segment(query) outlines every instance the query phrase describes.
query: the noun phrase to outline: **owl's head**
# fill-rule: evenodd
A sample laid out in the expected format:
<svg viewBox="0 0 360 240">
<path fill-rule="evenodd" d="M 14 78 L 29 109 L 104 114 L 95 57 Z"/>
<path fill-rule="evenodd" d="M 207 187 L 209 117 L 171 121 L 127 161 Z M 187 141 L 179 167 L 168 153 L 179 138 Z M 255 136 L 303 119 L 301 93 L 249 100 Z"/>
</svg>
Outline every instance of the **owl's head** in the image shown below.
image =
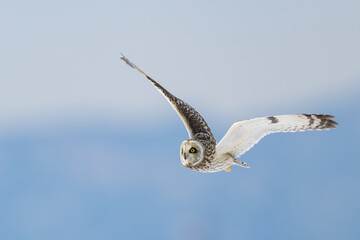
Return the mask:
<svg viewBox="0 0 360 240">
<path fill-rule="evenodd" d="M 191 140 L 189 140 L 184 141 L 181 145 L 180 154 L 182 164 L 186 167 L 192 167 L 198 165 L 204 158 L 204 148 L 202 144 L 198 141 L 189 139 Z"/>
</svg>

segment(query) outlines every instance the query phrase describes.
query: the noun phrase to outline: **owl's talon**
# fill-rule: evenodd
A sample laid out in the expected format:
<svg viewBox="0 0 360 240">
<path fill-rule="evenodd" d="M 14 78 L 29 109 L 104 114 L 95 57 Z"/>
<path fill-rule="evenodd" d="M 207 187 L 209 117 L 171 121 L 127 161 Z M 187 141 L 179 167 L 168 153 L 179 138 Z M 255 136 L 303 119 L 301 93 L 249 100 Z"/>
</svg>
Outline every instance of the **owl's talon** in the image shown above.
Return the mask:
<svg viewBox="0 0 360 240">
<path fill-rule="evenodd" d="M 232 170 L 232 167 L 230 166 L 225 169 L 224 170 L 224 171 L 229 172 Z"/>
</svg>

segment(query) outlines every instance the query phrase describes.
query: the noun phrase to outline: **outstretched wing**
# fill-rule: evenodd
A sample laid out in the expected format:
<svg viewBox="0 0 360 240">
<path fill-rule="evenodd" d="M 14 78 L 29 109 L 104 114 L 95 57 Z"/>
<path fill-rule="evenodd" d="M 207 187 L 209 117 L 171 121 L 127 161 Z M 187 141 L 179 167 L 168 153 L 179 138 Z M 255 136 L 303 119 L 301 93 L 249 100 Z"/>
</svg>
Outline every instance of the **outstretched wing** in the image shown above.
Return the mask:
<svg viewBox="0 0 360 240">
<path fill-rule="evenodd" d="M 257 118 L 236 122 L 232 125 L 221 141 L 217 144 L 216 149 L 217 153 L 221 155 L 224 154 L 230 154 L 233 158 L 239 157 L 255 145 L 262 138 L 270 133 L 283 132 L 293 132 L 309 130 L 325 130 L 337 127 L 337 123 L 330 119 L 334 117 L 330 115 L 314 114 L 293 114 L 291 115 L 283 115 Z"/>
<path fill-rule="evenodd" d="M 189 134 L 189 138 L 193 138 L 196 134 L 200 133 L 204 133 L 208 134 L 211 138 L 215 140 L 211 131 L 209 127 L 201 115 L 193 108 L 188 104 L 173 95 L 153 79 L 140 69 L 134 64 L 130 61 L 122 54 L 121 59 L 125 61 L 129 66 L 135 69 L 144 75 L 159 91 L 169 102 L 176 111 L 182 120 Z"/>
</svg>

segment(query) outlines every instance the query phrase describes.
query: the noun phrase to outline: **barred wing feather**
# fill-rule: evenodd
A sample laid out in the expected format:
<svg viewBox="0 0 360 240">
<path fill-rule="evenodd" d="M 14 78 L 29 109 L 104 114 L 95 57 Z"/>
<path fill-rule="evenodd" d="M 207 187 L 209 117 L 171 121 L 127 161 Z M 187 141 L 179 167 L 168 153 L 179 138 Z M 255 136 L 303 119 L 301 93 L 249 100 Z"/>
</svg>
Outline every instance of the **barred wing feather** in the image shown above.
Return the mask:
<svg viewBox="0 0 360 240">
<path fill-rule="evenodd" d="M 282 132 L 294 132 L 310 130 L 327 130 L 336 127 L 337 123 L 330 119 L 334 116 L 319 114 L 293 114 L 289 115 L 283 115 L 257 118 L 235 122 L 217 145 L 216 150 L 219 155 L 228 154 L 235 158 L 240 156 L 250 149 L 265 136 L 271 133 Z"/>
</svg>

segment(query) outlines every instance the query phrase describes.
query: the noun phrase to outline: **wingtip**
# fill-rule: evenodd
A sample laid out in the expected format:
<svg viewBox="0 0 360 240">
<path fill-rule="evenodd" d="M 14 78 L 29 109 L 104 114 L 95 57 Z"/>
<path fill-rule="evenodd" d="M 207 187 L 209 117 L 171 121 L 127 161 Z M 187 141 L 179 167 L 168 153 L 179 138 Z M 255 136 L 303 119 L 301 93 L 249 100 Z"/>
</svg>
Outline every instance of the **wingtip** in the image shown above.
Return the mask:
<svg viewBox="0 0 360 240">
<path fill-rule="evenodd" d="M 327 129 L 332 129 L 336 128 L 337 125 L 340 125 L 335 121 L 331 119 L 335 118 L 336 117 L 332 115 L 322 114 L 324 115 L 318 115 L 318 117 L 324 121 L 325 121 L 322 127 L 322 128 Z"/>
<path fill-rule="evenodd" d="M 128 59 L 120 52 L 120 53 L 122 57 L 119 58 L 122 60 L 128 65 L 133 68 L 136 68 L 136 66 Z"/>
<path fill-rule="evenodd" d="M 120 52 L 121 56 L 120 59 L 121 59 L 125 61 L 125 59 L 127 59 L 122 52 Z"/>
<path fill-rule="evenodd" d="M 328 120 L 326 126 L 327 127 L 333 129 L 337 127 L 338 124 L 339 126 L 339 123 L 333 120 L 329 119 Z"/>
<path fill-rule="evenodd" d="M 337 125 L 340 125 L 335 121 L 332 119 L 336 117 L 335 116 L 327 114 L 302 114 L 305 115 L 309 120 L 310 118 L 310 125 L 314 123 L 314 119 L 316 119 L 320 120 L 320 124 L 319 125 L 315 125 L 313 129 L 316 130 L 325 130 L 332 129 L 336 128 Z"/>
</svg>

